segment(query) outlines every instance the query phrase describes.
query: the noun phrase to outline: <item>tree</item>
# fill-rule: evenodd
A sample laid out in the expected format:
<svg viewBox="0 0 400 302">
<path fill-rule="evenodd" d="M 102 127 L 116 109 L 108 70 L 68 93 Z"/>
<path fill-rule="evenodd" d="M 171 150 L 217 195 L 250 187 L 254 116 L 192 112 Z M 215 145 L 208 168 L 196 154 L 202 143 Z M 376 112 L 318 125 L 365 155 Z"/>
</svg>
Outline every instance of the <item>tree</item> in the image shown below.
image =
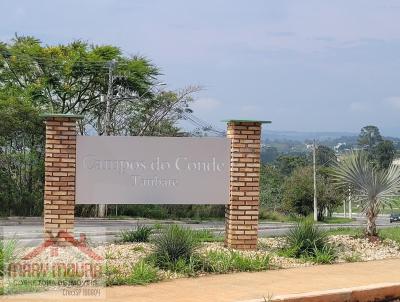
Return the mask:
<svg viewBox="0 0 400 302">
<path fill-rule="evenodd" d="M 41 215 L 43 204 L 43 189 L 44 161 L 43 154 L 44 142 L 43 123 L 39 116 L 38 111 L 33 108 L 29 102 L 16 98 L 11 95 L 7 96 L 0 94 L 0 205 L 0 215 L 21 215 L 19 216 Z"/>
<path fill-rule="evenodd" d="M 307 216 L 313 213 L 313 199 L 314 195 L 313 186 L 313 170 L 311 166 L 299 167 L 294 170 L 291 176 L 286 179 L 283 188 L 283 207 L 286 212 L 304 216 Z M 339 205 L 343 196 L 340 191 L 335 190 L 334 186 L 330 178 L 323 174 L 319 173 L 317 175 L 317 191 L 318 207 L 317 212 L 318 220 L 323 220 L 325 208 L 331 211 Z"/>
<path fill-rule="evenodd" d="M 260 203 L 275 211 L 281 208 L 283 189 L 284 177 L 275 166 L 271 165 L 261 165 L 260 182 Z"/>
<path fill-rule="evenodd" d="M 372 159 L 377 167 L 377 168 L 382 169 L 388 169 L 394 158 L 396 151 L 392 141 L 388 140 L 386 140 L 379 142 L 371 151 L 371 155 Z"/>
<path fill-rule="evenodd" d="M 285 175 L 290 175 L 293 171 L 295 169 L 298 167 L 303 167 L 307 165 L 308 163 L 307 157 L 303 156 L 281 155 L 283 156 L 278 157 L 276 161 L 277 166 L 280 172 Z"/>
<path fill-rule="evenodd" d="M 362 128 L 358 138 L 358 145 L 363 148 L 367 150 L 370 150 L 380 142 L 383 140 L 379 130 L 376 126 L 369 125 Z"/>
<path fill-rule="evenodd" d="M 335 154 L 334 150 L 328 147 L 323 145 L 319 145 L 316 149 L 316 164 L 319 166 L 330 166 L 336 162 L 337 160 L 336 154 Z"/>
<path fill-rule="evenodd" d="M 79 122 L 80 134 L 104 135 L 106 115 L 109 111 L 111 135 L 177 135 L 179 131 L 178 122 L 190 110 L 191 95 L 199 89 L 191 87 L 175 91 L 162 91 L 154 89 L 158 82 L 159 69 L 146 58 L 139 56 L 125 56 L 119 48 L 111 45 L 91 45 L 82 41 L 76 41 L 63 45 L 52 46 L 44 45 L 37 38 L 26 36 L 17 36 L 9 43 L 0 43 L 0 199 L 2 205 L 8 202 L 20 215 L 41 214 L 42 199 L 43 185 L 43 123 L 39 117 L 41 113 L 71 113 L 84 115 L 84 119 Z M 106 103 L 101 96 L 108 93 L 109 79 L 111 79 L 110 105 L 106 111 Z M 90 206 L 79 206 L 78 212 L 92 213 L 94 208 Z M 109 77 L 109 70 L 113 71 L 113 77 Z"/>
<path fill-rule="evenodd" d="M 98 120 L 104 118 L 106 103 L 102 102 L 100 96 L 107 93 L 108 87 L 108 71 L 111 62 L 116 65 L 114 73 L 120 76 L 113 77 L 112 88 L 112 95 L 117 99 L 112 106 L 111 111 L 128 96 L 133 97 L 141 96 L 149 91 L 159 73 L 157 68 L 144 57 L 125 57 L 119 48 L 109 45 L 101 46 L 93 45 L 80 41 L 75 41 L 66 45 L 52 46 L 43 46 L 38 39 L 31 37 L 22 37 L 16 36 L 10 44 L 0 43 L 0 83 L 3 90 L 13 89 L 19 91 L 20 95 L 31 101 L 35 107 L 48 112 L 82 114 L 86 116 L 81 125 L 81 131 L 83 135 L 87 121 L 97 115 Z"/>
<path fill-rule="evenodd" d="M 278 158 L 279 154 L 279 153 L 276 147 L 271 146 L 267 146 L 263 148 L 262 147 L 261 156 L 261 162 L 264 163 L 271 163 L 275 161 Z"/>
<path fill-rule="evenodd" d="M 392 164 L 386 169 L 377 169 L 371 163 L 368 158 L 368 153 L 363 152 L 353 152 L 340 161 L 334 170 L 333 175 L 339 188 L 346 190 L 350 187 L 353 193 L 355 200 L 360 203 L 362 211 L 367 216 L 366 235 L 371 236 L 377 236 L 376 220 L 380 211 L 383 206 L 389 206 L 393 203 L 393 199 L 399 195 L 400 185 L 400 167 Z"/>
<path fill-rule="evenodd" d="M 151 98 L 147 98 L 139 102 L 133 102 L 131 110 L 127 110 L 130 114 L 126 117 L 126 122 L 128 133 L 128 135 L 147 136 L 175 136 L 180 129 L 176 126 L 178 120 L 182 119 L 186 113 L 191 113 L 192 111 L 189 106 L 192 101 L 192 95 L 200 90 L 200 87 L 196 86 L 190 86 L 177 91 L 162 91 L 156 94 Z"/>
</svg>

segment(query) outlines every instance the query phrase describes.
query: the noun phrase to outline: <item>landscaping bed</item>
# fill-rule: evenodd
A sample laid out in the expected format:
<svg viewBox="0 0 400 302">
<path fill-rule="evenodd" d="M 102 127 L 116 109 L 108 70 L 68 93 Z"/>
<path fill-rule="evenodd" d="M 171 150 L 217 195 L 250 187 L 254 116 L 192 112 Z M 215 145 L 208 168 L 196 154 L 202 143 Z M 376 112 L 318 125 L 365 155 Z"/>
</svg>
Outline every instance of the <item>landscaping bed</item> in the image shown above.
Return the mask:
<svg viewBox="0 0 400 302">
<path fill-rule="evenodd" d="M 371 243 L 368 239 L 355 237 L 348 235 L 330 235 L 329 242 L 337 248 L 337 258 L 331 263 L 337 263 L 379 260 L 395 258 L 400 258 L 400 244 L 392 240 L 385 240 Z M 152 243 L 126 243 L 122 244 L 112 244 L 99 246 L 95 248 L 96 252 L 105 257 L 108 265 L 117 268 L 118 271 L 128 273 L 131 267 L 151 254 L 152 248 Z M 257 256 L 265 256 L 270 258 L 269 269 L 280 269 L 300 267 L 315 265 L 313 261 L 309 259 L 300 259 L 289 257 L 280 256 L 280 250 L 285 247 L 285 237 L 275 237 L 273 238 L 259 238 L 258 251 L 238 251 L 239 254 L 246 258 L 253 258 Z M 218 252 L 227 255 L 232 251 L 226 248 L 222 242 L 204 242 L 198 251 L 202 254 L 206 255 L 211 252 Z M 160 270 L 162 274 L 168 278 L 175 278 L 184 276 L 184 274 L 173 274 Z"/>
<path fill-rule="evenodd" d="M 260 238 L 257 251 L 236 251 L 226 248 L 220 238 L 207 231 L 192 231 L 176 226 L 153 233 L 145 228 L 121 234 L 120 242 L 94 246 L 93 251 L 102 257 L 102 273 L 103 285 L 111 286 L 116 285 L 141 285 L 164 280 L 186 277 L 196 277 L 211 274 L 221 274 L 248 271 L 247 272 L 300 267 L 322 264 L 365 261 L 400 258 L 400 243 L 397 234 L 400 228 L 395 228 L 383 232 L 385 238 L 372 241 L 361 236 L 359 232 L 352 230 L 348 235 L 344 229 L 334 234 L 327 234 L 311 223 L 304 223 L 293 229 L 289 235 L 284 237 Z M 75 260 L 76 254 L 67 254 L 60 251 L 58 255 L 51 255 L 51 251 L 45 251 L 31 261 L 53 263 L 71 261 Z M 16 250 L 14 257 L 26 254 L 34 249 Z M 36 288 L 17 288 L 11 292 L 39 290 Z M 0 277 L 0 294 L 3 281 Z"/>
</svg>

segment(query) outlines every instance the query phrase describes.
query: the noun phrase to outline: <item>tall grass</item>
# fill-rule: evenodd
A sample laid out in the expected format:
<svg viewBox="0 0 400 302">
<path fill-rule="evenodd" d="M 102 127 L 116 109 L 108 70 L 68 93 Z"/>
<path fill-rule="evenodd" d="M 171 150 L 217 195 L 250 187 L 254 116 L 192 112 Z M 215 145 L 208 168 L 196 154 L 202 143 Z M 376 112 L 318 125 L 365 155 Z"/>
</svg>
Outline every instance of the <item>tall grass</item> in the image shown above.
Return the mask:
<svg viewBox="0 0 400 302">
<path fill-rule="evenodd" d="M 289 232 L 286 236 L 287 248 L 283 251 L 283 255 L 298 258 L 311 258 L 314 262 L 321 263 L 331 263 L 335 258 L 335 250 L 328 242 L 328 238 L 327 233 L 316 225 L 312 219 L 305 219 L 298 222 Z"/>
<path fill-rule="evenodd" d="M 400 244 L 400 227 L 391 227 L 393 228 L 388 228 L 380 229 L 378 232 L 379 237 L 382 239 L 389 239 L 395 241 Z"/>
<path fill-rule="evenodd" d="M 143 260 L 141 260 L 133 266 L 131 273 L 126 279 L 127 283 L 125 284 L 136 285 L 143 285 L 155 282 L 159 280 L 158 273 L 157 269 L 155 267 L 148 263 Z"/>
<path fill-rule="evenodd" d="M 0 240 L 0 277 L 3 276 L 6 272 L 6 268 L 5 266 L 12 260 L 15 255 L 16 248 L 17 242 L 16 240 L 10 240 L 4 241 L 6 240 Z"/>
<path fill-rule="evenodd" d="M 170 266 L 171 263 L 175 263 L 180 260 L 187 261 L 192 257 L 199 246 L 199 242 L 198 238 L 195 233 L 191 230 L 187 228 L 182 227 L 178 225 L 172 225 L 161 231 L 159 235 L 155 237 L 154 244 L 154 252 L 153 257 L 156 263 L 160 267 L 165 267 Z"/>
<path fill-rule="evenodd" d="M 119 233 L 120 242 L 148 242 L 153 232 L 153 228 L 149 227 L 150 226 L 142 225 L 138 224 L 135 230 L 124 230 Z"/>
<path fill-rule="evenodd" d="M 210 251 L 203 256 L 203 270 L 207 272 L 218 273 L 238 272 L 251 271 L 259 271 L 266 270 L 270 268 L 270 257 L 266 255 L 261 255 L 247 256 L 237 251 L 231 251 L 227 252 L 223 251 Z"/>
</svg>

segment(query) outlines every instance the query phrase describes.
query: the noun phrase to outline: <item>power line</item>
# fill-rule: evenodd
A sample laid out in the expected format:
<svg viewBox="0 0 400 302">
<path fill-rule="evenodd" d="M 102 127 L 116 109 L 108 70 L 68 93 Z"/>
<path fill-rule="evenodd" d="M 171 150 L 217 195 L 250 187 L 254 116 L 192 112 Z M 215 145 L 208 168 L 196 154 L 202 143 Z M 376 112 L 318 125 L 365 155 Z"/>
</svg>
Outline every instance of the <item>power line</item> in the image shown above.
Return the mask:
<svg viewBox="0 0 400 302">
<path fill-rule="evenodd" d="M 193 125 L 203 131 L 213 133 L 219 136 L 225 136 L 226 134 L 226 132 L 218 129 L 216 128 L 212 125 L 199 118 L 192 113 L 183 113 L 182 115 L 184 119 L 188 121 Z"/>
</svg>

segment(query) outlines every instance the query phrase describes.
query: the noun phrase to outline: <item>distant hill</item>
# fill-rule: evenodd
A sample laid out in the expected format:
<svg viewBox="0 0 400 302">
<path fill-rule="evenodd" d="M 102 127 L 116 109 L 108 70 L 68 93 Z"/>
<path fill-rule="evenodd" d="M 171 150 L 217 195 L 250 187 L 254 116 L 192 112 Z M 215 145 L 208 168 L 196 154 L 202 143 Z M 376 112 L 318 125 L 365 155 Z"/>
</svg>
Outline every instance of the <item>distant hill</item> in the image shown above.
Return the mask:
<svg viewBox="0 0 400 302">
<path fill-rule="evenodd" d="M 281 131 L 265 130 L 262 134 L 263 140 L 274 141 L 286 141 L 284 140 L 302 142 L 315 139 L 319 141 L 334 140 L 343 137 L 357 137 L 359 133 L 343 132 L 311 132 L 289 131 Z"/>
<path fill-rule="evenodd" d="M 314 138 L 318 144 L 327 146 L 331 148 L 351 149 L 358 146 L 358 134 L 349 132 L 311 132 L 289 131 L 279 131 L 267 130 L 262 132 L 262 140 L 267 146 L 275 148 L 279 153 L 302 153 L 307 152 L 307 145 L 311 144 Z M 384 136 L 384 138 L 393 141 L 394 145 L 397 150 L 400 150 L 400 139 L 395 137 L 390 137 Z"/>
</svg>

